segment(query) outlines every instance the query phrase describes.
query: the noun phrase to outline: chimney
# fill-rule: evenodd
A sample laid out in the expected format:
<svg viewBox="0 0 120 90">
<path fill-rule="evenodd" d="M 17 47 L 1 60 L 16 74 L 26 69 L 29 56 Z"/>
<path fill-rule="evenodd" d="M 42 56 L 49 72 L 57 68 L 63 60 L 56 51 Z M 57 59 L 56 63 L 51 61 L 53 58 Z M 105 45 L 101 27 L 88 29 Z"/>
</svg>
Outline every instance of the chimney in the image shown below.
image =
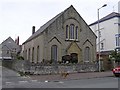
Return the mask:
<svg viewBox="0 0 120 90">
<path fill-rule="evenodd" d="M 35 32 L 35 26 L 33 26 L 32 29 L 32 36 Z"/>
<path fill-rule="evenodd" d="M 18 35 L 17 41 L 17 45 L 19 45 L 19 37 Z"/>
<path fill-rule="evenodd" d="M 15 42 L 18 46 L 19 44 L 19 35 L 16 40 L 15 38 Z"/>
</svg>

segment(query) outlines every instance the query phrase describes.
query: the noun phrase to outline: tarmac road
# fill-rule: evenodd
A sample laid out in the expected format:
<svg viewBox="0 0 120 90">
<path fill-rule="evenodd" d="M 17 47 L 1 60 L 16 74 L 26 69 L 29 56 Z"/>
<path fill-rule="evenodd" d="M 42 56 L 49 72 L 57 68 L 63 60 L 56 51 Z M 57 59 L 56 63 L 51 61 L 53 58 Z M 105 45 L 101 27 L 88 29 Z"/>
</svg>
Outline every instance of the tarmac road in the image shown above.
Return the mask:
<svg viewBox="0 0 120 90">
<path fill-rule="evenodd" d="M 100 72 L 99 76 L 101 74 L 102 77 L 88 78 L 79 79 L 73 80 L 74 79 L 69 79 L 70 77 L 66 80 L 67 79 L 60 79 L 59 77 L 59 80 L 47 80 L 47 77 L 46 80 L 41 80 L 36 78 L 36 79 L 31 78 L 27 77 L 23 77 L 19 76 L 19 74 L 12 70 L 6 69 L 8 68 L 3 68 L 2 73 L 3 74 L 2 77 L 3 78 L 2 81 L 2 88 L 118 88 L 119 84 L 118 86 L 120 80 L 119 79 L 119 78 L 114 77 L 110 77 L 109 74 L 107 78 L 107 76 L 102 76 L 103 72 L 102 75 Z M 85 74 L 87 77 L 87 73 Z M 90 73 L 88 74 L 89 76 L 90 74 Z M 93 72 L 92 75 L 94 74 Z"/>
</svg>

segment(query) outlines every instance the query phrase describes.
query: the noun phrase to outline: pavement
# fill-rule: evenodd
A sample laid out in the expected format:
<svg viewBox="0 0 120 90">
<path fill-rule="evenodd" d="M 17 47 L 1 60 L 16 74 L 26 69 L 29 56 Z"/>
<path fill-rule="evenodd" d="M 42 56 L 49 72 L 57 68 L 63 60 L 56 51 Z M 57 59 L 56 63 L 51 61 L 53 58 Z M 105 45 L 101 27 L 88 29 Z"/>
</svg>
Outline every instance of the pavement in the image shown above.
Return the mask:
<svg viewBox="0 0 120 90">
<path fill-rule="evenodd" d="M 85 79 L 98 78 L 110 77 L 114 76 L 112 72 L 113 71 L 107 71 L 103 72 L 86 72 L 82 73 L 84 72 L 80 73 L 70 73 L 66 78 L 62 77 L 62 75 L 61 74 L 53 75 L 30 75 L 29 77 L 33 80 L 46 81 L 46 82 L 49 81 L 53 81 L 66 80 L 76 80 Z"/>
</svg>

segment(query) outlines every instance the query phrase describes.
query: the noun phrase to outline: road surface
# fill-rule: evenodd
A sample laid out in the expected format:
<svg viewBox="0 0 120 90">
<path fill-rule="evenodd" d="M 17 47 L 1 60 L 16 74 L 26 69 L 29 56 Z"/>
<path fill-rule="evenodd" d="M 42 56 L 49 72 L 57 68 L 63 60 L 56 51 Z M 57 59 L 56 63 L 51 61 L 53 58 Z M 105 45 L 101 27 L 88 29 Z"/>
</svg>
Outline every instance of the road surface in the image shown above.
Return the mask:
<svg viewBox="0 0 120 90">
<path fill-rule="evenodd" d="M 27 77 L 21 77 L 19 74 L 12 70 L 10 70 L 6 68 L 2 68 L 2 88 L 118 88 L 120 80 L 119 80 L 120 78 L 113 77 L 109 77 L 95 78 L 88 79 L 72 80 L 68 80 L 52 81 L 48 81 L 32 80 L 31 78 Z"/>
</svg>

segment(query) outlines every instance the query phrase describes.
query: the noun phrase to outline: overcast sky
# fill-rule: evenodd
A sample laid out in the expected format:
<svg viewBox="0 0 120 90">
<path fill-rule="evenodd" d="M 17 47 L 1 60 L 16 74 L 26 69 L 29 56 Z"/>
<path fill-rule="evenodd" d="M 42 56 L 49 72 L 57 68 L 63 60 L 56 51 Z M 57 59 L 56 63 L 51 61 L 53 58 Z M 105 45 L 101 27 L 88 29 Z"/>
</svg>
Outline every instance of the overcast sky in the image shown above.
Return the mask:
<svg viewBox="0 0 120 90">
<path fill-rule="evenodd" d="M 74 7 L 85 21 L 88 25 L 92 23 L 97 20 L 97 9 L 101 7 L 102 5 L 107 4 L 107 7 L 100 9 L 100 18 L 101 18 L 109 14 L 114 11 L 117 12 L 118 10 L 118 3 L 120 0 L 0 0 L 0 43 L 1 43 L 10 36 L 15 40 L 16 39 L 18 35 L 20 38 L 20 44 L 21 44 L 27 39 L 31 36 L 32 32 L 32 26 L 36 26 L 36 30 L 37 30 L 44 24 L 52 18 L 58 14 L 63 11 L 71 5 L 75 6 Z"/>
</svg>

